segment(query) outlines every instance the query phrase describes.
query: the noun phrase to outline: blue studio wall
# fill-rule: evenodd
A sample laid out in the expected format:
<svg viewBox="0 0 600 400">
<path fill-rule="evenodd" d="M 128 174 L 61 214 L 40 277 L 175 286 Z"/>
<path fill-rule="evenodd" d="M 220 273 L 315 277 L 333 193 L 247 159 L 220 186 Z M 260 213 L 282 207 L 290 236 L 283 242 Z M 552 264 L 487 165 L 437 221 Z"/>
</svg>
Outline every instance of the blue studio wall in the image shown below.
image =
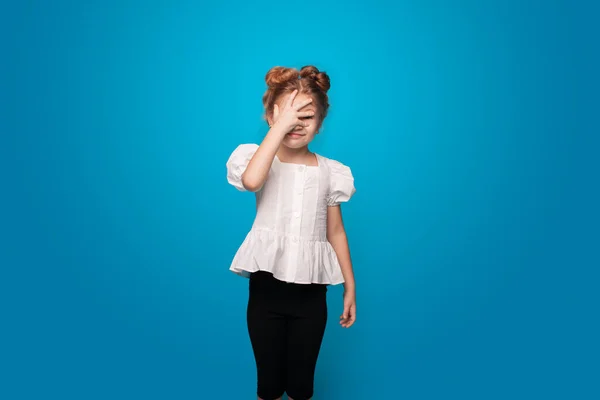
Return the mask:
<svg viewBox="0 0 600 400">
<path fill-rule="evenodd" d="M 239 143 L 260 142 L 268 126 L 261 120 L 265 73 L 273 66 L 316 66 L 331 75 L 330 114 L 310 149 L 351 166 L 358 192 L 343 210 L 357 282 L 358 320 L 348 331 L 337 324 L 342 308 L 342 286 L 332 287 L 328 293 L 329 323 L 317 369 L 315 399 L 598 399 L 598 275 L 600 238 L 598 207 L 598 6 L 591 2 L 541 1 L 385 1 L 343 2 L 46 1 L 6 2 L 0 6 L 0 110 L 2 185 L 0 399 L 254 399 L 254 361 L 246 329 L 247 280 L 228 272 L 229 263 L 253 221 L 254 195 L 237 191 L 226 182 L 225 161 Z"/>
</svg>

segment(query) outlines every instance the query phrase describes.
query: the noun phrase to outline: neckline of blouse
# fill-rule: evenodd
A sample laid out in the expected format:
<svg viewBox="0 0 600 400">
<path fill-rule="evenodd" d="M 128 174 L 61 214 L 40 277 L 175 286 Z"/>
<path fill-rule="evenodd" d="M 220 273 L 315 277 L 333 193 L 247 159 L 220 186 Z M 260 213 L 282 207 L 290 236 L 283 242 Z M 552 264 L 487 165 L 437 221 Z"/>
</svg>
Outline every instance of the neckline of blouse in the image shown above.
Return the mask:
<svg viewBox="0 0 600 400">
<path fill-rule="evenodd" d="M 321 165 L 321 158 L 319 154 L 315 153 L 314 153 L 317 160 L 317 165 L 310 165 L 294 163 L 286 162 L 281 161 L 277 155 L 275 155 L 275 158 L 280 164 L 294 166 L 301 166 L 307 168 L 319 168 Z"/>
</svg>

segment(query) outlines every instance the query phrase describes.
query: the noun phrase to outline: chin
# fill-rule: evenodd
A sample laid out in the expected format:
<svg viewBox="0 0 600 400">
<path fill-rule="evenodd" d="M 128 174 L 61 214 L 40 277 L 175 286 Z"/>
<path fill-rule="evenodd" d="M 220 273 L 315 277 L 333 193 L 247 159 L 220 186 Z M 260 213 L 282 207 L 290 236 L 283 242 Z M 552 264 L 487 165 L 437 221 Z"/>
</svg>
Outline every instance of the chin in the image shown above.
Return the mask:
<svg viewBox="0 0 600 400">
<path fill-rule="evenodd" d="M 297 141 L 290 143 L 290 141 L 283 142 L 283 143 L 287 148 L 295 149 L 299 149 L 307 146 L 310 142 L 311 141 L 305 141 L 299 142 Z"/>
<path fill-rule="evenodd" d="M 300 148 L 306 145 L 308 143 L 303 141 L 301 142 L 297 140 L 291 140 L 287 139 L 282 142 L 286 147 L 291 148 Z"/>
<path fill-rule="evenodd" d="M 311 142 L 314 137 L 309 137 L 307 134 L 307 136 L 300 138 L 296 139 L 292 138 L 286 136 L 282 142 L 286 147 L 293 148 L 301 148 L 307 145 Z"/>
</svg>

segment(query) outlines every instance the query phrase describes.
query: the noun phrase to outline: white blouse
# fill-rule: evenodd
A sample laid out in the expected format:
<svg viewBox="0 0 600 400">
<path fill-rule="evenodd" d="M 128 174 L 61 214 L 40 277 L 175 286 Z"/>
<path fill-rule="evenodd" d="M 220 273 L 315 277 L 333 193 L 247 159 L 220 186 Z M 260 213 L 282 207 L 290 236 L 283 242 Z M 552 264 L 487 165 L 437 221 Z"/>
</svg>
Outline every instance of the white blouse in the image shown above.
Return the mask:
<svg viewBox="0 0 600 400">
<path fill-rule="evenodd" d="M 349 167 L 337 161 L 316 154 L 319 166 L 310 166 L 299 164 L 282 162 L 275 156 L 267 178 L 262 188 L 256 192 L 256 215 L 253 225 L 235 255 L 229 269 L 238 275 L 248 278 L 252 272 L 260 270 L 271 272 L 276 279 L 283 281 L 304 284 L 316 283 L 327 284 L 339 284 L 344 282 L 343 276 L 335 251 L 326 237 L 327 206 L 336 206 L 349 200 L 355 192 L 354 179 Z M 226 164 L 228 182 L 240 191 L 245 191 L 241 178 L 250 160 L 258 148 L 258 144 L 241 144 L 231 154 Z"/>
</svg>

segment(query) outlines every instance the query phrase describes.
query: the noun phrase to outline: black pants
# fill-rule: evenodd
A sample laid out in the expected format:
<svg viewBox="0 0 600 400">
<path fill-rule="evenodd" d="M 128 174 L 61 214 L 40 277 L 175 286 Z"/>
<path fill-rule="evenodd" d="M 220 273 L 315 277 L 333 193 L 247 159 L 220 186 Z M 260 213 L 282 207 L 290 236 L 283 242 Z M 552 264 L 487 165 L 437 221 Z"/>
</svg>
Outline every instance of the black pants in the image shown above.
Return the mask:
<svg viewBox="0 0 600 400">
<path fill-rule="evenodd" d="M 312 397 L 314 388 L 314 373 L 327 321 L 327 305 L 326 300 L 327 284 L 303 284 L 289 283 L 278 280 L 270 273 L 263 271 L 257 271 L 250 276 L 247 316 L 248 329 L 257 367 L 257 395 L 264 400 L 272 400 L 282 396 L 285 391 L 293 400 L 306 400 Z"/>
</svg>

